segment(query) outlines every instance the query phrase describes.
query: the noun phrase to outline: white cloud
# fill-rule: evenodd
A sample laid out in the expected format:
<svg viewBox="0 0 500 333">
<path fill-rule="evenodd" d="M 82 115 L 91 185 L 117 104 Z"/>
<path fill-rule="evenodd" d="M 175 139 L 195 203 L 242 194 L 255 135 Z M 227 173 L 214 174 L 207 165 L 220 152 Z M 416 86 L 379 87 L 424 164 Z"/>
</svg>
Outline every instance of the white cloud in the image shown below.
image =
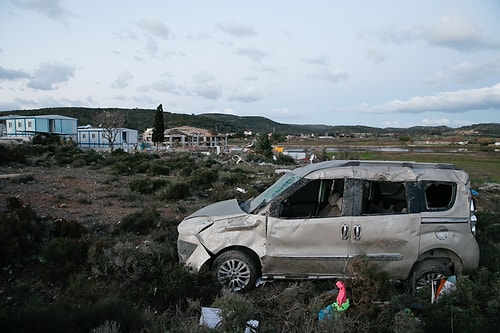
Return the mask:
<svg viewBox="0 0 500 333">
<path fill-rule="evenodd" d="M 189 89 L 191 94 L 196 96 L 200 96 L 207 99 L 215 100 L 222 96 L 222 90 L 221 86 L 215 79 L 214 75 L 205 71 L 196 74 L 193 78 L 194 83 L 192 87 Z"/>
<path fill-rule="evenodd" d="M 381 64 L 385 62 L 387 57 L 386 56 L 382 50 L 378 48 L 372 48 L 367 51 L 367 59 L 371 61 L 373 64 L 377 65 Z"/>
<path fill-rule="evenodd" d="M 450 124 L 450 120 L 446 118 L 438 119 L 429 119 L 427 118 L 422 120 L 422 125 L 429 126 L 446 126 Z"/>
<path fill-rule="evenodd" d="M 67 19 L 73 15 L 68 11 L 60 4 L 61 0 L 32 0 L 26 1 L 16 0 L 12 0 L 12 3 L 19 8 L 25 8 L 39 13 L 46 16 L 50 19 L 61 22 L 67 25 Z"/>
<path fill-rule="evenodd" d="M 133 77 L 131 73 L 128 71 L 122 71 L 117 78 L 111 85 L 112 88 L 124 88 L 128 86 Z"/>
<path fill-rule="evenodd" d="M 142 20 L 137 23 L 137 24 L 140 28 L 149 33 L 150 35 L 164 39 L 168 39 L 168 38 L 170 34 L 170 30 L 161 22 L 157 20 Z"/>
<path fill-rule="evenodd" d="M 484 39 L 479 28 L 469 19 L 465 17 L 457 15 L 445 15 L 439 19 L 434 26 L 429 29 L 427 37 L 430 43 L 463 51 L 475 49 L 499 48 L 500 44 L 498 41 Z"/>
<path fill-rule="evenodd" d="M 230 101 L 238 101 L 246 103 L 249 103 L 256 102 L 262 99 L 262 95 L 256 90 L 254 86 L 250 86 L 248 87 L 242 91 L 234 94 L 233 95 L 228 97 L 229 102 Z"/>
<path fill-rule="evenodd" d="M 329 61 L 329 57 L 326 55 L 319 55 L 319 56 L 308 58 L 302 58 L 301 60 L 307 63 L 315 65 L 328 65 Z"/>
<path fill-rule="evenodd" d="M 12 81 L 29 77 L 29 74 L 23 71 L 7 69 L 0 66 L 0 80 L 3 80 Z"/>
<path fill-rule="evenodd" d="M 467 51 L 485 49 L 496 49 L 500 48 L 500 40 L 491 37 L 483 36 L 481 29 L 470 19 L 459 15 L 444 15 L 432 25 L 415 25 L 410 27 L 402 28 L 394 26 L 387 26 L 361 32 L 358 36 L 362 39 L 371 40 L 379 40 L 386 43 L 393 43 L 398 44 L 422 41 L 431 45 L 445 47 L 461 51 Z"/>
<path fill-rule="evenodd" d="M 30 78 L 28 85 L 29 88 L 40 90 L 52 90 L 56 88 L 55 85 L 69 81 L 74 75 L 75 69 L 74 67 L 63 64 L 55 63 L 40 63 L 39 67 L 35 71 L 33 75 Z"/>
<path fill-rule="evenodd" d="M 327 81 L 333 83 L 337 83 L 342 80 L 347 81 L 348 79 L 348 74 L 345 70 L 339 69 L 337 69 L 333 71 L 320 71 L 307 75 L 311 78 L 314 79 Z"/>
<path fill-rule="evenodd" d="M 262 59 L 268 55 L 263 51 L 255 48 L 248 47 L 246 48 L 240 48 L 236 50 L 236 54 L 239 55 L 245 56 L 256 62 L 261 62 Z"/>
<path fill-rule="evenodd" d="M 462 90 L 443 92 L 433 96 L 415 96 L 405 101 L 397 100 L 390 101 L 381 105 L 370 106 L 365 104 L 358 108 L 358 110 L 369 113 L 394 113 L 398 112 L 407 113 L 439 112 L 452 113 L 460 113 L 475 110 L 496 109 L 500 108 L 500 82 L 494 86 L 476 89 Z"/>
<path fill-rule="evenodd" d="M 225 23 L 220 23 L 216 24 L 216 27 L 222 31 L 226 33 L 231 35 L 240 37 L 243 36 L 252 36 L 256 35 L 256 33 L 253 27 L 244 25 L 234 22 L 223 22 Z"/>
</svg>

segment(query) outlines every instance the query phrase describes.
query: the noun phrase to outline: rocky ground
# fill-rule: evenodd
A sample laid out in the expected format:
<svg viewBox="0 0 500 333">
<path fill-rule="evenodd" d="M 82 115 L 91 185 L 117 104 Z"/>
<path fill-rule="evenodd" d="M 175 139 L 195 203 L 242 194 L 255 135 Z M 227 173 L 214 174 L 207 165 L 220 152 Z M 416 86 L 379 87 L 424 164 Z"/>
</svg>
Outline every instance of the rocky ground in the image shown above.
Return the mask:
<svg viewBox="0 0 500 333">
<path fill-rule="evenodd" d="M 1 170 L 5 172 L 0 176 L 0 205 L 4 205 L 7 197 L 16 196 L 23 202 L 30 205 L 40 216 L 47 216 L 85 223 L 98 221 L 111 224 L 119 222 L 121 218 L 137 210 L 145 204 L 144 199 L 130 192 L 129 185 L 134 176 L 124 175 L 116 176 L 109 174 L 103 170 L 90 167 L 53 167 L 49 168 L 35 167 L 24 167 L 22 168 L 12 168 Z M 168 214 L 168 206 L 156 208 Z"/>
</svg>

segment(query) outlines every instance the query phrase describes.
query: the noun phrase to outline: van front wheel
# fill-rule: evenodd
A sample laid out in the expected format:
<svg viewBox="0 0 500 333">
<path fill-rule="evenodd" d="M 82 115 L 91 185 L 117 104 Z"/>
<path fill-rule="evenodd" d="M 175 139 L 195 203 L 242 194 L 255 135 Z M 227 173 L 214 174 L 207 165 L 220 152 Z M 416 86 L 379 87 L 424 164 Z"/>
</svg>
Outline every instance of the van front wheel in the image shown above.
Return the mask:
<svg viewBox="0 0 500 333">
<path fill-rule="evenodd" d="M 246 291 L 251 289 L 254 287 L 258 277 L 258 271 L 257 266 L 251 256 L 244 252 L 235 250 L 229 250 L 218 256 L 213 263 L 213 270 L 215 278 L 222 286 L 233 291 Z"/>
</svg>

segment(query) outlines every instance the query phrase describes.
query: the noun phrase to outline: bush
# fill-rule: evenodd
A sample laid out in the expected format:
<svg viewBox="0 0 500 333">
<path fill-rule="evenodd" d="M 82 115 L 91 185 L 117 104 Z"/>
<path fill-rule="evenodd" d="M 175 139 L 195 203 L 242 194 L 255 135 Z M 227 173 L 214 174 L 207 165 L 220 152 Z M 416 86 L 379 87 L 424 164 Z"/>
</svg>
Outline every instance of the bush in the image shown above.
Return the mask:
<svg viewBox="0 0 500 333">
<path fill-rule="evenodd" d="M 148 234 L 151 228 L 161 226 L 163 220 L 161 216 L 157 210 L 153 207 L 151 208 L 146 208 L 136 212 L 128 215 L 123 218 L 118 226 L 118 229 L 123 232 L 131 232 L 137 234 L 145 235 Z"/>
<path fill-rule="evenodd" d="M 142 194 L 152 194 L 161 188 L 168 184 L 168 180 L 164 179 L 154 179 L 147 178 L 143 179 L 140 179 L 132 181 L 129 185 L 131 190 Z"/>
<path fill-rule="evenodd" d="M 426 308 L 422 317 L 426 331 L 433 332 L 452 332 L 456 331 L 465 332 L 498 332 L 498 326 L 497 321 L 500 316 L 500 289 L 499 276 L 498 272 L 493 273 L 484 268 L 478 270 L 472 277 L 460 276 L 457 280 L 457 287 L 455 291 L 441 297 L 438 302 L 430 305 Z"/>
<path fill-rule="evenodd" d="M 254 319 L 254 310 L 251 302 L 247 301 L 242 294 L 234 293 L 226 289 L 224 289 L 221 296 L 216 299 L 213 304 L 216 307 L 220 309 L 221 313 L 220 313 L 222 320 L 221 325 L 221 329 L 230 332 L 244 332 L 248 320 Z"/>
<path fill-rule="evenodd" d="M 58 219 L 53 222 L 53 233 L 55 237 L 70 238 L 75 238 L 73 239 L 79 238 L 83 234 L 84 230 L 83 226 L 79 223 L 73 220 L 69 221 L 62 219 Z"/>
<path fill-rule="evenodd" d="M 15 332 L 49 332 L 53 333 L 64 332 L 76 332 L 89 333 L 91 329 L 96 328 L 102 325 L 107 321 L 113 321 L 119 324 L 124 332 L 140 331 L 144 324 L 143 318 L 135 306 L 124 300 L 116 297 L 111 297 L 89 304 L 81 304 L 72 302 L 65 299 L 60 299 L 50 304 L 45 305 L 35 299 L 31 299 L 20 312 L 13 314 L 2 329 L 6 331 Z"/>
<path fill-rule="evenodd" d="M 181 183 L 177 183 L 173 184 L 164 190 L 159 193 L 158 198 L 161 200 L 183 200 L 187 198 L 190 194 L 190 187 L 187 183 L 179 182 Z"/>
<path fill-rule="evenodd" d="M 14 162 L 16 163 L 25 164 L 26 162 L 26 158 L 28 154 L 28 150 L 26 146 L 21 144 L 17 145 L 8 145 L 0 144 L 0 165 L 7 165 Z"/>
<path fill-rule="evenodd" d="M 193 189 L 194 188 L 204 190 L 208 189 L 212 187 L 214 182 L 218 179 L 218 172 L 219 171 L 206 168 L 202 168 L 192 175 L 189 181 L 189 183 Z"/>
<path fill-rule="evenodd" d="M 284 165 L 295 165 L 297 164 L 294 158 L 288 155 L 280 154 L 278 154 L 275 164 Z"/>
<path fill-rule="evenodd" d="M 163 175 L 168 176 L 170 173 L 170 168 L 167 166 L 157 163 L 151 163 L 149 167 L 149 174 L 154 175 Z"/>
<path fill-rule="evenodd" d="M 44 239 L 48 236 L 49 230 L 45 221 L 39 218 L 30 205 L 25 205 L 16 197 L 9 197 L 6 200 L 7 211 L 0 212 L 0 265 L 19 263 L 36 254 L 39 250 Z"/>
<path fill-rule="evenodd" d="M 63 238 L 52 238 L 50 241 L 42 251 L 42 257 L 52 265 L 53 269 L 51 273 L 57 276 L 64 276 L 75 271 L 78 268 L 86 262 L 87 256 L 88 244 L 79 240 Z"/>
<path fill-rule="evenodd" d="M 477 239 L 480 249 L 480 266 L 485 267 L 492 272 L 500 272 L 500 218 L 498 214 L 490 212 L 478 213 L 477 233 Z"/>
</svg>

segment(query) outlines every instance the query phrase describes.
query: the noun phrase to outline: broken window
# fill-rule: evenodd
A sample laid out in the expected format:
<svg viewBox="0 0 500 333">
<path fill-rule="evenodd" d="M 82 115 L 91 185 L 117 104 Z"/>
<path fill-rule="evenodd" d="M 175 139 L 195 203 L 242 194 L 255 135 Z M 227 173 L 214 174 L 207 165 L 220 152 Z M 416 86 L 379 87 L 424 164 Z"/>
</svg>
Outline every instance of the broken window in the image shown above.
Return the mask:
<svg viewBox="0 0 500 333">
<path fill-rule="evenodd" d="M 363 214 L 384 214 L 403 213 L 407 213 L 408 211 L 405 183 L 403 182 L 368 181 L 364 181 L 363 184 L 362 208 Z"/>
<path fill-rule="evenodd" d="M 289 218 L 320 217 L 335 216 L 342 216 L 343 203 L 344 179 L 316 179 L 308 182 L 284 200 L 282 201 L 280 209 L 280 217 Z"/>
<path fill-rule="evenodd" d="M 428 210 L 441 210 L 450 208 L 452 206 L 456 191 L 455 184 L 451 183 L 434 182 L 430 182 L 426 184 L 425 190 L 426 204 Z"/>
</svg>

